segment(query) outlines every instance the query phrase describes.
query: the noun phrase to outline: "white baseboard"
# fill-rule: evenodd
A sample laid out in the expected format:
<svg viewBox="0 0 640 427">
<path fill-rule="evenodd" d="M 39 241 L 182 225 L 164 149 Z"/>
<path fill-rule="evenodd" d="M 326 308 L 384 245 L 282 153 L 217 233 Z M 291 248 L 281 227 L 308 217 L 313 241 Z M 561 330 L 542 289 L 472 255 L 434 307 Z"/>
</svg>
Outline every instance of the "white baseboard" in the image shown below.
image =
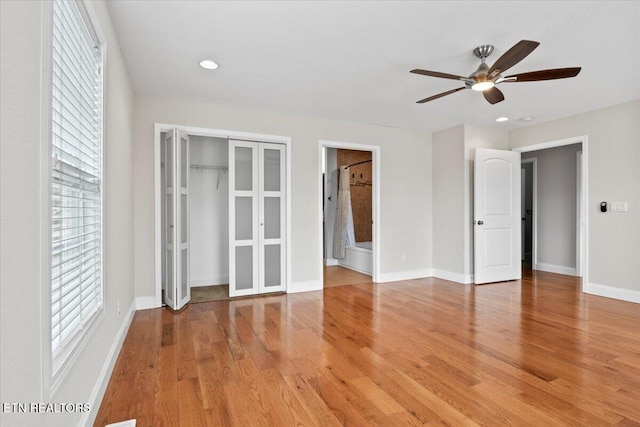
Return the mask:
<svg viewBox="0 0 640 427">
<path fill-rule="evenodd" d="M 534 270 L 539 270 L 559 274 L 575 276 L 577 275 L 575 267 L 570 267 L 564 266 L 545 263 L 536 263 L 533 267 Z"/>
<path fill-rule="evenodd" d="M 106 425 L 105 427 L 136 427 L 136 419 L 131 419 L 133 420 L 128 420 L 116 423 Z"/>
<path fill-rule="evenodd" d="M 392 282 L 396 281 L 409 280 L 424 278 L 433 276 L 433 269 L 421 269 L 417 270 L 404 271 L 396 272 L 384 273 L 380 273 L 378 283 Z"/>
<path fill-rule="evenodd" d="M 337 259 L 331 258 L 327 258 L 324 260 L 326 266 L 335 266 L 339 265 L 339 261 Z"/>
<path fill-rule="evenodd" d="M 314 291 L 323 290 L 323 282 L 320 280 L 312 280 L 314 281 L 296 282 L 290 284 L 287 290 L 287 293 L 294 293 Z"/>
<path fill-rule="evenodd" d="M 631 302 L 636 303 L 640 303 L 640 290 L 634 290 L 621 288 L 593 283 L 588 283 L 583 289 L 584 292 L 590 294 L 610 298 Z"/>
<path fill-rule="evenodd" d="M 354 266 L 340 263 L 338 265 L 341 267 L 348 269 L 367 275 L 372 276 L 372 273 L 365 270 L 360 269 Z"/>
<path fill-rule="evenodd" d="M 137 302 L 133 301 L 124 319 L 111 347 L 89 398 L 87 401 L 89 403 L 91 410 L 83 413 L 78 426 L 83 427 L 93 425 L 97 415 L 115 364 L 132 321 L 134 314 L 136 310 Z"/>
<path fill-rule="evenodd" d="M 215 276 L 200 278 L 192 278 L 190 281 L 190 287 L 212 286 L 225 284 L 229 284 L 229 275 L 218 275 L 220 276 Z"/>
<path fill-rule="evenodd" d="M 135 309 L 138 310 L 150 309 L 159 307 L 156 304 L 155 297 L 153 296 L 147 296 L 145 297 L 137 297 L 135 301 Z"/>
<path fill-rule="evenodd" d="M 438 269 L 433 269 L 433 277 L 458 283 L 465 284 L 473 284 L 473 276 L 468 274 L 467 275 Z"/>
</svg>

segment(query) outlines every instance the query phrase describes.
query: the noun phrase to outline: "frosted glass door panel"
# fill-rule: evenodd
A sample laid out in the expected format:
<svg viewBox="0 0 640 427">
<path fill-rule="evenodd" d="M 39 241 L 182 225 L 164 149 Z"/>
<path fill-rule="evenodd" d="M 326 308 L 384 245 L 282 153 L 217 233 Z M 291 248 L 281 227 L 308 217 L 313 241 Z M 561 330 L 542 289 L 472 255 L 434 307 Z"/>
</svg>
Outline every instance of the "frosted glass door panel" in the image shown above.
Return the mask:
<svg viewBox="0 0 640 427">
<path fill-rule="evenodd" d="M 181 214 L 180 218 L 181 218 L 180 224 L 181 230 L 181 243 L 188 243 L 189 230 L 188 227 L 189 223 L 188 222 L 188 196 L 185 194 L 181 194 L 181 202 L 180 206 L 181 210 Z"/>
<path fill-rule="evenodd" d="M 235 190 L 240 191 L 249 191 L 253 190 L 252 182 L 253 180 L 253 170 L 252 153 L 253 149 L 249 147 L 235 147 Z"/>
<path fill-rule="evenodd" d="M 278 245 L 265 245 L 264 248 L 265 276 L 265 282 L 264 284 L 265 288 L 276 287 L 281 286 L 281 273 L 282 269 L 281 256 L 281 245 L 277 244 Z"/>
<path fill-rule="evenodd" d="M 173 142 L 171 136 L 172 132 L 168 132 L 168 135 L 165 142 L 165 162 L 166 180 L 166 184 L 169 188 L 173 187 L 173 183 L 174 169 L 175 167 L 173 163 L 174 159 L 173 152 Z"/>
<path fill-rule="evenodd" d="M 253 228 L 254 224 L 252 212 L 253 197 L 235 197 L 235 240 L 249 240 L 253 239 Z"/>
<path fill-rule="evenodd" d="M 188 184 L 188 177 L 190 166 L 189 162 L 188 143 L 188 138 L 186 135 L 182 136 L 181 134 L 180 141 L 180 156 L 181 162 L 180 166 L 181 186 L 183 188 L 187 188 Z"/>
<path fill-rule="evenodd" d="M 281 237 L 281 213 L 280 211 L 281 201 L 280 197 L 265 197 L 264 202 L 264 239 L 277 239 Z"/>
<path fill-rule="evenodd" d="M 190 291 L 189 287 L 188 262 L 189 262 L 188 255 L 188 250 L 184 248 L 181 252 L 181 295 L 186 296 Z"/>
<path fill-rule="evenodd" d="M 173 255 L 173 250 L 167 250 L 166 253 L 167 264 L 166 265 L 166 285 L 165 292 L 167 293 L 174 288 L 174 273 L 173 266 L 174 268 Z"/>
<path fill-rule="evenodd" d="M 171 245 L 173 242 L 173 229 L 174 225 L 173 212 L 173 194 L 167 194 L 166 199 L 166 211 L 165 209 L 167 227 L 166 234 L 166 239 L 167 245 Z"/>
<path fill-rule="evenodd" d="M 235 248 L 235 283 L 235 288 L 239 291 L 253 289 L 253 248 L 250 246 L 241 246 Z"/>
<path fill-rule="evenodd" d="M 264 191 L 281 191 L 281 151 L 272 149 L 264 149 Z"/>
</svg>

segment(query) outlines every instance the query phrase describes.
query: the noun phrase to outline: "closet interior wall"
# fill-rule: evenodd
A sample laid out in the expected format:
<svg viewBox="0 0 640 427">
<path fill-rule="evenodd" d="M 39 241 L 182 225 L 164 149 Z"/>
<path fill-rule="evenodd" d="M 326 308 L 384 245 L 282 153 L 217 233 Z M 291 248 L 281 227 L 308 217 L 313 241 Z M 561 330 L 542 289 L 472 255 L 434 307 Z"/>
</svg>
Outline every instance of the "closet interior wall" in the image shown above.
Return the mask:
<svg viewBox="0 0 640 427">
<path fill-rule="evenodd" d="M 190 287 L 229 284 L 229 248 L 228 223 L 229 219 L 228 190 L 228 139 L 190 135 L 190 161 L 191 165 L 189 173 L 190 185 L 189 211 L 190 225 Z"/>
</svg>

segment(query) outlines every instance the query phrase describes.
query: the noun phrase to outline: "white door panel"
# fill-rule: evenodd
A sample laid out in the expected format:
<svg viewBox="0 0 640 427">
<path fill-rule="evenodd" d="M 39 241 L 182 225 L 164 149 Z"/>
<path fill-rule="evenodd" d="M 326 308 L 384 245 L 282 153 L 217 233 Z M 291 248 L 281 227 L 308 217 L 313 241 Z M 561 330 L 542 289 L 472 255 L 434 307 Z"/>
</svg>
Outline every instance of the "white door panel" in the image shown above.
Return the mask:
<svg viewBox="0 0 640 427">
<path fill-rule="evenodd" d="M 164 140 L 166 184 L 166 229 L 164 230 L 166 242 L 166 252 L 165 267 L 166 275 L 165 302 L 167 306 L 173 310 L 179 310 L 190 301 L 189 270 L 189 172 L 190 161 L 189 156 L 189 136 L 183 131 L 174 129 L 167 132 Z"/>
<path fill-rule="evenodd" d="M 176 290 L 175 285 L 175 254 L 174 249 L 175 235 L 174 231 L 176 222 L 174 197 L 175 179 L 175 155 L 174 151 L 175 131 L 170 131 L 165 134 L 165 138 L 163 142 L 163 148 L 165 152 L 165 173 L 166 177 L 165 186 L 166 201 L 164 214 L 166 219 L 165 223 L 167 227 L 162 231 L 166 240 L 166 247 L 165 266 L 164 264 L 166 283 L 164 297 L 164 303 L 171 308 L 175 307 Z"/>
<path fill-rule="evenodd" d="M 474 280 L 475 284 L 521 279 L 521 231 L 520 192 L 521 188 L 520 177 L 520 152 L 484 149 L 477 149 L 475 163 L 474 214 Z"/>
</svg>

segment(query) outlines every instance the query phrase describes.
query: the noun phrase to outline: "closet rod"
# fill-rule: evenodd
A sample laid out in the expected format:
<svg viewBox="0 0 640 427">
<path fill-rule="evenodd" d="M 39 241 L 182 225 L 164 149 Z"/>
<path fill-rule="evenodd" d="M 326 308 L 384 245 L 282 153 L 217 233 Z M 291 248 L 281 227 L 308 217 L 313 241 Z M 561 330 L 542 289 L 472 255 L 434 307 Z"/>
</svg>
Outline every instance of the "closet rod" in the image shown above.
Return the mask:
<svg viewBox="0 0 640 427">
<path fill-rule="evenodd" d="M 217 165 L 207 165 L 195 164 L 191 164 L 190 167 L 196 169 L 213 169 L 228 170 L 228 168 L 227 166 Z"/>
<path fill-rule="evenodd" d="M 364 161 L 358 162 L 347 166 L 345 167 L 350 167 L 366 163 L 369 163 L 373 161 L 371 160 L 366 160 Z"/>
</svg>

